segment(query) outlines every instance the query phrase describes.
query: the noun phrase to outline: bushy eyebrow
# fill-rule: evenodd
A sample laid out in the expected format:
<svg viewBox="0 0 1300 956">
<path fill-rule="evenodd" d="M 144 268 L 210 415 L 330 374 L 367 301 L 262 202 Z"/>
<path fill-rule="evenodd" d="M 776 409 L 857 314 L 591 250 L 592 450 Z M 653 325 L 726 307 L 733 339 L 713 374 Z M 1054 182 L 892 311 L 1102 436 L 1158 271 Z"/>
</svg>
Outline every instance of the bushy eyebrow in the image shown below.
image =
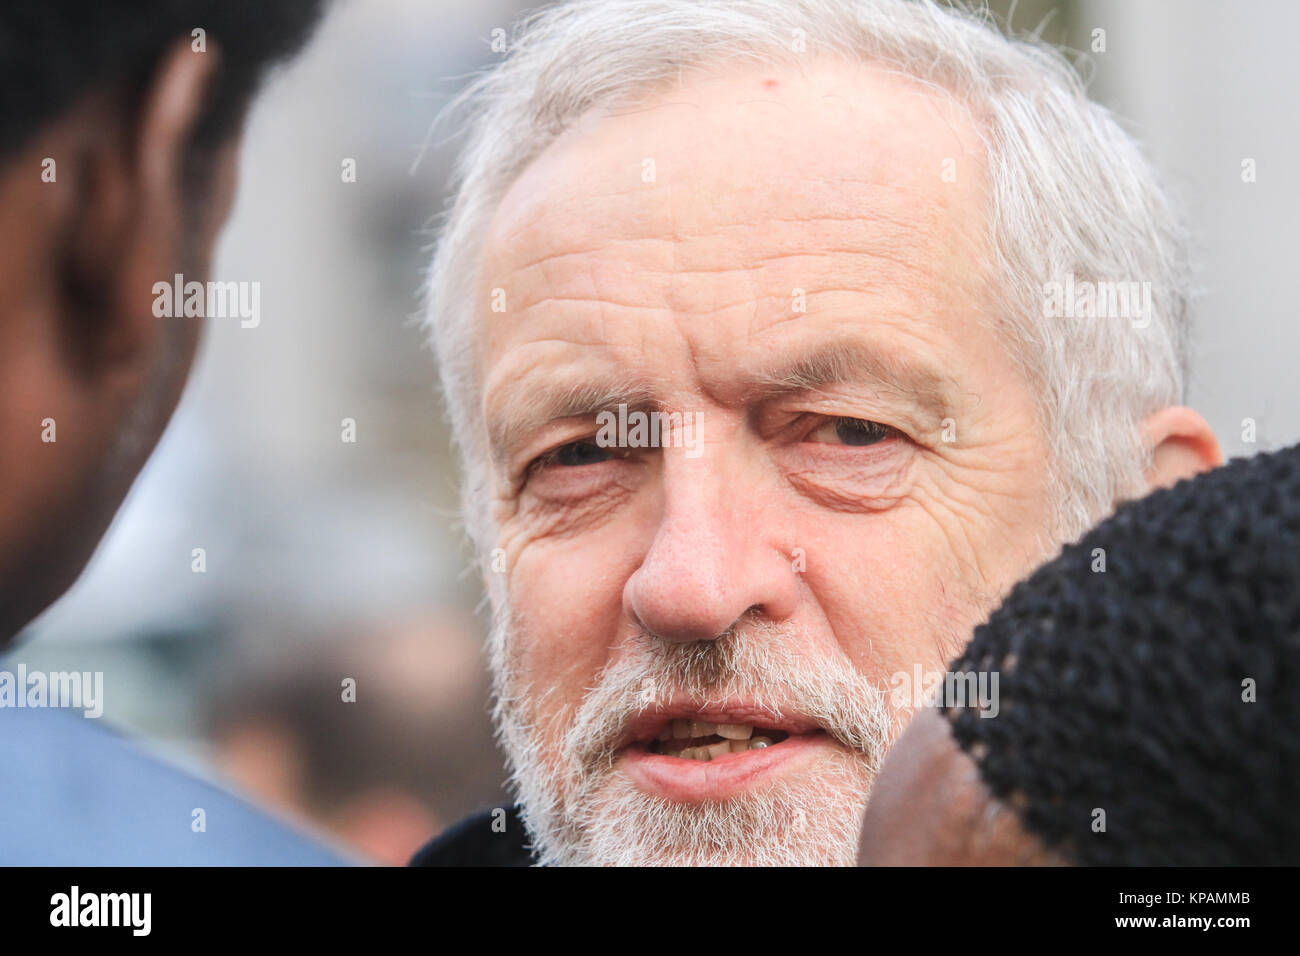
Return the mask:
<svg viewBox="0 0 1300 956">
<path fill-rule="evenodd" d="M 953 413 L 953 379 L 925 360 L 892 347 L 855 338 L 816 345 L 816 350 L 785 358 L 778 356 L 742 375 L 745 401 L 752 402 L 785 394 L 815 392 L 837 385 L 862 386 L 886 394 L 895 402 L 919 411 L 924 417 L 917 424 L 930 429 Z"/>
<path fill-rule="evenodd" d="M 814 391 L 834 385 L 865 385 L 886 392 L 938 420 L 951 413 L 950 379 L 928 364 L 898 351 L 854 339 L 821 344 L 812 352 L 786 359 L 779 357 L 752 370 L 739 370 L 727 392 L 737 392 L 741 402 L 769 399 L 784 394 Z M 654 387 L 617 368 L 575 379 L 573 370 L 563 370 L 536 385 L 520 379 L 509 383 L 499 401 L 502 413 L 490 417 L 487 424 L 493 457 L 503 465 L 511 450 L 528 435 L 551 422 L 572 418 L 594 417 L 598 412 L 626 404 L 629 410 L 651 410 L 660 407 Z"/>
<path fill-rule="evenodd" d="M 626 404 L 630 410 L 650 410 L 655 406 L 654 391 L 648 383 L 628 379 L 627 375 L 605 380 L 589 377 L 574 382 L 571 372 L 565 371 L 535 387 L 528 387 L 517 381 L 510 384 L 503 400 L 505 411 L 500 415 L 489 418 L 488 427 L 493 457 L 502 464 L 511 450 L 528 435 L 549 423 L 569 418 L 593 417 L 599 412 Z"/>
<path fill-rule="evenodd" d="M 743 375 L 746 390 L 759 397 L 818 390 L 834 385 L 863 384 L 886 391 L 938 418 L 946 417 L 952 407 L 951 378 L 924 361 L 903 352 L 856 339 L 821 344 L 813 352 L 788 358 L 778 357 Z"/>
</svg>

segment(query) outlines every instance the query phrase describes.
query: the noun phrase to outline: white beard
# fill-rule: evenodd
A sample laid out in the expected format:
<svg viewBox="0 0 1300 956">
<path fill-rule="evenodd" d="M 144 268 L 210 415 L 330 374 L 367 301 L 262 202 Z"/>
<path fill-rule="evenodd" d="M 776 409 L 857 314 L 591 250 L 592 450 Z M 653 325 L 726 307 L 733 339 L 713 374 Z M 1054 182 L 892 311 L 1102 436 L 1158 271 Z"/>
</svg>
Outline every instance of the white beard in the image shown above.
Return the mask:
<svg viewBox="0 0 1300 956">
<path fill-rule="evenodd" d="M 512 780 L 539 864 L 548 865 L 852 865 L 856 860 L 860 826 L 869 790 L 894 730 L 885 693 L 838 655 L 815 660 L 802 653 L 792 629 L 756 620 L 707 643 L 673 644 L 643 633 L 629 642 L 618 662 L 606 667 L 575 712 L 555 707 L 548 722 L 532 718 L 544 701 L 510 675 L 507 627 L 495 627 L 492 645 L 498 731 L 512 768 Z M 724 801 L 685 803 L 646 794 L 615 768 L 614 742 L 658 694 L 662 699 L 678 693 L 717 703 L 738 697 L 777 716 L 792 713 L 811 717 L 842 746 L 822 757 L 813 769 L 792 779 Z"/>
</svg>

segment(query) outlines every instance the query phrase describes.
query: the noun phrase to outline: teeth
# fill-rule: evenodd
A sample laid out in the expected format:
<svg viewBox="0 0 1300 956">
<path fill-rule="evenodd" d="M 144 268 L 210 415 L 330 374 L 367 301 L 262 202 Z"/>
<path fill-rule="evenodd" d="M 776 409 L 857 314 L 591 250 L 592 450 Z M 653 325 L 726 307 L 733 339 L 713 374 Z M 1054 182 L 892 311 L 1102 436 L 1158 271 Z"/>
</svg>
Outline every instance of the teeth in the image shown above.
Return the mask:
<svg viewBox="0 0 1300 956">
<path fill-rule="evenodd" d="M 720 741 L 714 744 L 685 748 L 675 754 L 678 758 L 703 762 L 708 762 L 715 758 L 731 753 L 740 753 L 750 750 L 763 749 L 774 744 L 770 738 L 760 736 L 749 740 L 739 740 L 733 739 Z"/>
<path fill-rule="evenodd" d="M 724 740 L 718 743 L 702 748 L 697 748 L 706 751 L 710 760 L 714 758 L 730 752 L 731 746 L 729 741 Z"/>
<path fill-rule="evenodd" d="M 681 758 L 706 762 L 724 755 L 766 748 L 774 745 L 776 741 L 771 737 L 763 735 L 754 736 L 755 726 L 746 724 L 719 724 L 686 718 L 677 718 L 669 721 L 657 735 L 656 740 L 661 743 L 672 740 L 681 742 L 682 749 L 676 751 L 673 745 L 652 748 L 657 752 Z M 690 740 L 700 740 L 710 737 L 722 737 L 717 743 L 701 743 L 694 746 L 685 746 Z"/>
<path fill-rule="evenodd" d="M 728 724 L 717 724 L 715 732 L 720 736 L 733 740 L 746 740 L 751 737 L 753 730 L 752 725 Z"/>
</svg>

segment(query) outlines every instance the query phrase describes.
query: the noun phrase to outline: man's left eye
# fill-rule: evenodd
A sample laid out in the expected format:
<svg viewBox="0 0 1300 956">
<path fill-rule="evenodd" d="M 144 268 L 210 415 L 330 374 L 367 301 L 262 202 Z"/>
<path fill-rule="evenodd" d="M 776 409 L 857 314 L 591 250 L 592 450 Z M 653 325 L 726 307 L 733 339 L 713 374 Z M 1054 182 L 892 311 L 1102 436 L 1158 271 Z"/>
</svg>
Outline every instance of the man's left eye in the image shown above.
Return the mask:
<svg viewBox="0 0 1300 956">
<path fill-rule="evenodd" d="M 839 417 L 828 420 L 809 433 L 805 440 L 820 443 L 836 443 L 851 446 L 865 446 L 872 445 L 891 437 L 898 433 L 891 427 L 877 422 L 854 418 Z"/>
</svg>

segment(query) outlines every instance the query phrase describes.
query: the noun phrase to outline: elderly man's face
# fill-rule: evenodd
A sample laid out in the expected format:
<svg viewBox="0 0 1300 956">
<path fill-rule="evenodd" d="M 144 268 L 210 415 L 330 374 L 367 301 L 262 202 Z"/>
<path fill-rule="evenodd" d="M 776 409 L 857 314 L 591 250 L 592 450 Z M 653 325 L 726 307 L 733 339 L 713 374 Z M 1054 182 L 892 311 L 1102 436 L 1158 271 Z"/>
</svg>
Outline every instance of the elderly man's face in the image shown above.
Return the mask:
<svg viewBox="0 0 1300 956">
<path fill-rule="evenodd" d="M 545 858 L 558 862 L 854 862 L 861 811 L 882 751 L 903 718 L 881 695 L 896 674 L 940 669 L 1007 586 L 1036 562 L 1049 515 L 1046 442 L 1036 418 L 1036 398 L 993 324 L 983 149 L 971 118 L 937 93 L 877 68 L 813 62 L 804 71 L 761 69 L 687 81 L 641 107 L 588 117 L 527 168 L 501 204 L 489 234 L 480 286 L 485 414 L 494 456 L 495 503 L 510 611 L 498 676 L 506 696 L 507 742 Z M 648 448 L 633 411 L 678 412 L 699 431 L 671 430 Z M 630 418 L 623 433 L 596 417 L 623 404 Z"/>
</svg>

